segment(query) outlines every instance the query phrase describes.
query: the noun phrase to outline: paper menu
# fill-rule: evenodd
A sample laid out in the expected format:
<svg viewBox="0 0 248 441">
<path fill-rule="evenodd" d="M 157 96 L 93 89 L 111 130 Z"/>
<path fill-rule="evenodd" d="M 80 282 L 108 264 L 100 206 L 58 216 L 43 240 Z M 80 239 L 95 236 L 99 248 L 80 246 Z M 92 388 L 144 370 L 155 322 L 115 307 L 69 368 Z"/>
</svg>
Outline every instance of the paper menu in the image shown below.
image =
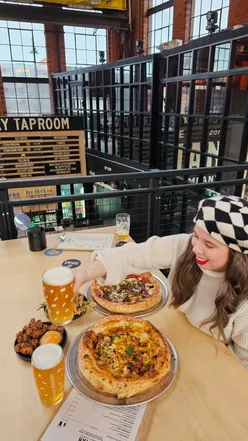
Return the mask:
<svg viewBox="0 0 248 441">
<path fill-rule="evenodd" d="M 75 234 L 66 234 L 64 241 L 59 243 L 58 248 L 64 250 L 99 250 L 104 249 L 111 248 L 113 243 L 114 237 L 114 234 L 81 233 L 77 233 Z"/>
<path fill-rule="evenodd" d="M 73 388 L 41 438 L 40 441 L 135 441 L 147 404 L 131 407 L 107 407 L 86 399 Z"/>
</svg>

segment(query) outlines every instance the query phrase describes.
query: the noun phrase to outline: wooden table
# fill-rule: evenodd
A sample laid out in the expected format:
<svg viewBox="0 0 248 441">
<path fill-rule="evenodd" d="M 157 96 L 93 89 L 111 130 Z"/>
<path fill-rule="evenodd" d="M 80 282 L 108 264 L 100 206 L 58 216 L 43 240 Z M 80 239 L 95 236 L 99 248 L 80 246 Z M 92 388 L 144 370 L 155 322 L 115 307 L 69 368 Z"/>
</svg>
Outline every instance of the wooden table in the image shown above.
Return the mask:
<svg viewBox="0 0 248 441">
<path fill-rule="evenodd" d="M 184 315 L 177 311 L 165 307 L 148 318 L 153 324 L 168 335 L 177 348 L 180 365 L 178 377 L 173 386 L 156 401 L 156 409 L 146 441 L 248 441 L 248 419 L 247 414 L 248 392 L 248 373 L 223 344 L 218 343 L 190 325 Z M 1 339 L 0 361 L 1 371 L 0 396 L 0 415 L 1 439 L 5 441 L 37 441 L 38 437 L 54 412 L 54 408 L 46 408 L 40 403 L 32 377 L 31 366 L 18 358 L 13 349 L 13 341 L 16 332 L 33 317 L 45 320 L 44 313 L 36 310 L 43 299 L 41 280 L 42 274 L 47 268 L 59 265 L 68 258 L 79 258 L 86 267 L 90 260 L 90 252 L 64 252 L 58 257 L 47 257 L 44 252 L 34 253 L 29 251 L 26 238 L 10 241 L 0 242 L 0 287 Z M 69 342 L 86 327 L 103 317 L 99 313 L 92 311 L 67 327 Z M 58 239 L 52 235 L 47 237 L 49 247 L 55 246 Z M 109 228 L 96 230 L 100 232 L 112 232 Z M 68 391 L 69 385 L 67 380 L 66 388 Z"/>
</svg>

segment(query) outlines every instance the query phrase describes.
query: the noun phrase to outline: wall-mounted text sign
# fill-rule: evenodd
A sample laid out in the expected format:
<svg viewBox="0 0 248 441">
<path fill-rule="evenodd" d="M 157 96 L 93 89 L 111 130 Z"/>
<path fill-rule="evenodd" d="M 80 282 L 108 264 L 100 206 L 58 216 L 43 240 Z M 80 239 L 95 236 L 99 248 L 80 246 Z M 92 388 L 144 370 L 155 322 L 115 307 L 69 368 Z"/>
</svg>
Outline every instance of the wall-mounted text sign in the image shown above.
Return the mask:
<svg viewBox="0 0 248 441">
<path fill-rule="evenodd" d="M 86 174 L 84 139 L 84 133 L 80 127 L 80 119 L 76 118 L 73 122 L 73 117 L 53 117 L 49 118 L 36 117 L 16 118 L 0 117 L 0 178 L 13 179 L 20 179 L 35 178 L 47 176 L 57 176 Z"/>
</svg>

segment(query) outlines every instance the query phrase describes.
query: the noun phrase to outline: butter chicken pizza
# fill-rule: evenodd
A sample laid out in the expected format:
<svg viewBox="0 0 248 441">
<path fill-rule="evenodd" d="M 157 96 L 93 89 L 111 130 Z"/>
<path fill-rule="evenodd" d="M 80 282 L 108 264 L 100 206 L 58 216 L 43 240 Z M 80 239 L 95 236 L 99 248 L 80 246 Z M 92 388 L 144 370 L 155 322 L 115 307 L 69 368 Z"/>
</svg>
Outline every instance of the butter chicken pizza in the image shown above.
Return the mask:
<svg viewBox="0 0 248 441">
<path fill-rule="evenodd" d="M 120 399 L 128 398 L 143 392 L 151 388 L 162 380 L 167 375 L 170 370 L 171 365 L 170 350 L 167 343 L 160 332 L 148 321 L 133 318 L 125 316 L 117 316 L 109 316 L 101 321 L 97 324 L 90 327 L 82 337 L 79 344 L 78 355 L 79 368 L 84 378 L 98 391 L 116 396 Z"/>
<path fill-rule="evenodd" d="M 162 299 L 162 290 L 161 286 L 151 273 L 147 272 L 141 274 L 129 275 L 117 285 L 109 286 L 100 286 L 97 281 L 93 281 L 90 286 L 90 291 L 92 296 L 97 303 L 108 311 L 119 314 L 130 314 L 147 310 L 159 304 Z"/>
</svg>

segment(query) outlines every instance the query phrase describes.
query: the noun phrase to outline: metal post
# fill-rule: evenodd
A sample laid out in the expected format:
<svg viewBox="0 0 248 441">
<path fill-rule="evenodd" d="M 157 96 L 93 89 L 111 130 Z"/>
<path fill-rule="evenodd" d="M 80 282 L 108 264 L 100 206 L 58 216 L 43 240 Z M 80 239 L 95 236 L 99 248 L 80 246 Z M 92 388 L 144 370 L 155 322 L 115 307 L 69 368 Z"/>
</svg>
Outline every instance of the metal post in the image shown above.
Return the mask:
<svg viewBox="0 0 248 441">
<path fill-rule="evenodd" d="M 3 240 L 13 239 L 17 237 L 16 228 L 15 230 L 14 221 L 14 211 L 12 207 L 8 206 L 7 202 L 8 202 L 9 198 L 8 197 L 8 190 L 6 189 L 0 189 L 0 238 Z"/>
<path fill-rule="evenodd" d="M 7 222 L 6 217 L 5 207 L 3 203 L 0 203 L 0 238 L 1 240 L 5 240 L 9 239 L 8 234 Z"/>
<path fill-rule="evenodd" d="M 162 128 L 158 125 L 158 113 L 161 112 L 162 106 L 162 88 L 158 86 L 159 84 L 159 77 L 160 65 L 163 60 L 160 60 L 160 56 L 154 55 L 153 62 L 152 81 L 151 94 L 152 92 L 151 111 L 151 115 L 150 138 L 150 153 L 149 151 L 150 157 L 149 166 L 152 170 L 152 168 L 161 168 L 161 143 L 158 142 L 159 137 L 158 136 L 158 130 Z"/>
<path fill-rule="evenodd" d="M 154 235 L 157 235 L 159 230 L 159 219 L 160 215 L 159 208 L 159 197 L 160 197 L 158 188 L 159 184 L 159 182 L 158 178 L 150 178 L 149 181 L 149 187 L 151 191 L 148 196 L 148 217 L 147 232 L 147 236 L 148 238 Z"/>
</svg>

